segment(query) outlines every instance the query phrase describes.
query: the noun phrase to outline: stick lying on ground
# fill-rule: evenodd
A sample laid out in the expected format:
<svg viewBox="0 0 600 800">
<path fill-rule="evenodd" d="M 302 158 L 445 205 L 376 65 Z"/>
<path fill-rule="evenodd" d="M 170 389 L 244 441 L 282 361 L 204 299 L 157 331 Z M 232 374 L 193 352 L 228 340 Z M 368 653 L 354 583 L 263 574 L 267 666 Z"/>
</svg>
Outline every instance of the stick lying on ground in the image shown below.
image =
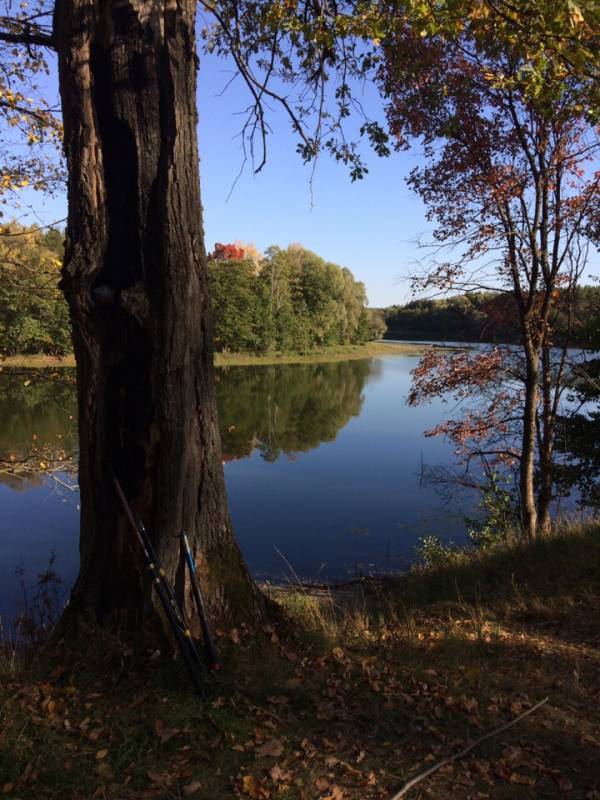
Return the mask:
<svg viewBox="0 0 600 800">
<path fill-rule="evenodd" d="M 525 717 L 533 713 L 547 702 L 549 698 L 547 697 L 528 710 L 506 724 L 495 730 L 481 737 L 473 742 L 461 751 L 439 762 L 406 783 L 401 790 L 391 797 L 390 800 L 400 800 L 400 798 L 405 797 L 412 788 L 445 765 L 452 763 L 462 758 L 479 745 L 485 741 L 512 727 Z"/>
<path fill-rule="evenodd" d="M 180 535 L 183 544 L 184 558 L 189 570 L 192 589 L 201 626 L 206 650 L 207 664 L 211 670 L 216 671 L 220 669 L 220 665 L 216 649 L 209 625 L 203 596 L 197 579 L 196 566 L 191 551 L 186 533 L 182 531 Z"/>
<path fill-rule="evenodd" d="M 206 699 L 206 695 L 202 686 L 201 673 L 201 660 L 189 630 L 177 602 L 172 588 L 164 572 L 159 563 L 151 541 L 141 521 L 135 517 L 118 480 L 113 475 L 113 481 L 117 495 L 120 501 L 130 526 L 142 548 L 152 579 L 152 583 L 156 591 L 168 620 L 189 673 L 194 688 L 201 699 Z"/>
</svg>

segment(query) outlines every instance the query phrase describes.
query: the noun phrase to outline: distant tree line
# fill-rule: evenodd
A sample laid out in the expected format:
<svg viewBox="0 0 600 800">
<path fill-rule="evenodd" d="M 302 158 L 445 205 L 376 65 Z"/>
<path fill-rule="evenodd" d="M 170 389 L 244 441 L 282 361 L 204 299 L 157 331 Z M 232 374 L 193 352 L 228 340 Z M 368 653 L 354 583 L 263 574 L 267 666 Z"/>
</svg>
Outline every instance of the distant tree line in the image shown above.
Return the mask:
<svg viewBox="0 0 600 800">
<path fill-rule="evenodd" d="M 380 310 L 387 327 L 386 338 L 483 342 L 494 343 L 509 343 L 519 341 L 519 325 L 514 294 L 501 292 L 472 292 L 438 299 L 421 299 L 412 301 L 404 305 L 394 305 Z M 557 340 L 567 337 L 572 344 L 587 347 L 590 342 L 589 325 L 590 319 L 598 319 L 600 312 L 600 287 L 590 286 L 578 286 L 563 300 L 556 303 L 553 327 Z"/>
<path fill-rule="evenodd" d="M 274 351 L 295 352 L 313 349 L 317 347 L 365 342 L 382 336 L 386 329 L 380 316 L 366 307 L 367 300 L 364 284 L 355 280 L 350 270 L 326 261 L 314 253 L 298 245 L 290 245 L 286 250 L 273 245 L 262 257 L 254 248 L 236 244 L 225 245 L 217 244 L 209 257 L 209 273 L 215 319 L 215 345 L 218 350 L 263 352 Z"/>
<path fill-rule="evenodd" d="M 264 256 L 251 244 L 217 244 L 209 257 L 209 270 L 215 320 L 216 350 L 262 352 L 275 351 L 294 352 L 311 350 L 315 347 L 365 342 L 383 336 L 385 327 L 381 316 L 366 307 L 365 285 L 356 281 L 349 270 L 328 262 L 297 244 L 284 249 L 271 246 Z M 11 222 L 0 226 L 0 355 L 32 354 L 65 355 L 72 349 L 67 307 L 58 285 L 63 254 L 64 233 L 56 228 L 42 229 Z"/>
</svg>

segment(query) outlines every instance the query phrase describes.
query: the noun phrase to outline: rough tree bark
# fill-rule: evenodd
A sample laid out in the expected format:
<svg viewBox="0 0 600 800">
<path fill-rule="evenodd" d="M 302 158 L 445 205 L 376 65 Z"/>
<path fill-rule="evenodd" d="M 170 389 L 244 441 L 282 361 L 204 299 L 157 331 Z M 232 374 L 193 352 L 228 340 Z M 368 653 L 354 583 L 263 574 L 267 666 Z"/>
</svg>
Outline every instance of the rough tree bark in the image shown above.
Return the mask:
<svg viewBox="0 0 600 800">
<path fill-rule="evenodd" d="M 68 169 L 69 214 L 62 286 L 70 308 L 78 376 L 81 512 L 81 570 L 72 593 L 70 609 L 137 622 L 151 610 L 149 586 L 140 579 L 140 560 L 111 486 L 111 471 L 119 477 L 134 509 L 149 527 L 163 565 L 181 595 L 184 591 L 177 532 L 187 529 L 213 612 L 221 618 L 260 617 L 263 603 L 247 572 L 234 538 L 227 510 L 214 391 L 212 338 L 198 173 L 196 91 L 195 0 L 57 0 L 54 22 Z"/>
</svg>

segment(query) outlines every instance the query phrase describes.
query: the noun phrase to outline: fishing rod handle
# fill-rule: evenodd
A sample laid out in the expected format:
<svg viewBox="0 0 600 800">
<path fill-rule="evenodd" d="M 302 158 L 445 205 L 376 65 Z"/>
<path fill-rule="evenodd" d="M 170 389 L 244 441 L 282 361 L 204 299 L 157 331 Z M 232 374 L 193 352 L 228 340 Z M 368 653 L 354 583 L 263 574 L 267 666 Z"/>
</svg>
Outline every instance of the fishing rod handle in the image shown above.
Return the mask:
<svg viewBox="0 0 600 800">
<path fill-rule="evenodd" d="M 185 618 L 184 611 L 180 608 L 171 585 L 165 571 L 160 564 L 155 552 L 148 533 L 141 522 L 138 517 L 138 521 L 144 533 L 151 560 L 153 561 L 156 568 L 157 575 L 172 611 L 175 620 L 182 633 L 186 638 L 188 646 L 194 661 L 200 666 L 202 661 L 193 640 L 192 634 Z"/>
<path fill-rule="evenodd" d="M 190 677 L 193 686 L 198 696 L 203 700 L 207 700 L 207 695 L 202 685 L 199 667 L 199 660 L 193 648 L 193 642 L 191 638 L 191 633 L 187 630 L 182 630 L 174 617 L 173 610 L 164 585 L 159 576 L 152 582 L 158 595 L 166 615 L 169 621 Z"/>
</svg>

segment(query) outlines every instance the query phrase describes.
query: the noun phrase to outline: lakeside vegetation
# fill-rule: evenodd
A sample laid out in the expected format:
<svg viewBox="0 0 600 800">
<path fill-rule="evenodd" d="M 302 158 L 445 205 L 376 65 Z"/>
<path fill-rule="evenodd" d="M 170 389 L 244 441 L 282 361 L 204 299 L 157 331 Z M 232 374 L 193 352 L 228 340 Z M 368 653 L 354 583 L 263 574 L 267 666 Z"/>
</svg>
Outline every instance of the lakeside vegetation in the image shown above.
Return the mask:
<svg viewBox="0 0 600 800">
<path fill-rule="evenodd" d="M 367 298 L 364 285 L 355 280 L 350 270 L 326 261 L 300 245 L 291 245 L 286 249 L 270 247 L 263 256 L 246 245 L 217 245 L 209 257 L 209 276 L 215 321 L 215 346 L 218 351 L 231 351 L 300 353 L 324 346 L 357 344 L 380 338 L 385 329 L 377 315 L 366 307 Z"/>
<path fill-rule="evenodd" d="M 292 582 L 287 592 L 269 590 L 279 606 L 279 619 L 252 633 L 243 626 L 217 632 L 225 669 L 208 681 L 211 700 L 206 703 L 191 702 L 177 662 L 161 654 L 150 660 L 140 642 L 125 648 L 107 632 L 81 625 L 76 643 L 65 642 L 24 663 L 4 642 L 0 664 L 0 700 L 3 726 L 0 741 L 0 785 L 7 797 L 81 798 L 94 796 L 140 798 L 187 797 L 227 800 L 233 796 L 252 798 L 367 800 L 387 799 L 407 781 L 487 733 L 503 726 L 548 696 L 545 706 L 422 782 L 413 796 L 520 798 L 535 796 L 596 798 L 599 779 L 600 732 L 594 699 L 600 691 L 600 655 L 597 632 L 600 621 L 600 527 L 566 527 L 537 542 L 463 556 L 462 562 L 414 570 L 405 578 L 337 593 L 311 591 Z"/>
<path fill-rule="evenodd" d="M 72 347 L 67 305 L 58 287 L 63 255 L 63 233 L 56 229 L 41 230 L 36 226 L 25 227 L 13 222 L 0 224 L 0 355 L 27 354 L 49 354 L 59 356 L 69 353 Z"/>
</svg>

